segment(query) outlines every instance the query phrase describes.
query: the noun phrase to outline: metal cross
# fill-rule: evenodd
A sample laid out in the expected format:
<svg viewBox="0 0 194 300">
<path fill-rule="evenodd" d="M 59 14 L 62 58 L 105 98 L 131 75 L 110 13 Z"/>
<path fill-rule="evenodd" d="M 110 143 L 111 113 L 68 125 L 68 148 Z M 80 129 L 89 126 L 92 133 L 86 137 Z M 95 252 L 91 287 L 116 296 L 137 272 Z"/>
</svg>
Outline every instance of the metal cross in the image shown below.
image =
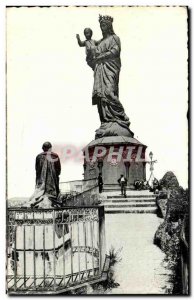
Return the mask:
<svg viewBox="0 0 194 300">
<path fill-rule="evenodd" d="M 150 180 L 153 176 L 154 179 L 153 170 L 154 172 L 154 165 L 157 161 L 158 160 L 153 160 L 153 153 L 151 152 L 149 153 L 150 161 L 146 161 L 149 165 L 150 163 L 150 173 L 151 171 L 150 176 L 148 182 L 148 184 Z"/>
</svg>

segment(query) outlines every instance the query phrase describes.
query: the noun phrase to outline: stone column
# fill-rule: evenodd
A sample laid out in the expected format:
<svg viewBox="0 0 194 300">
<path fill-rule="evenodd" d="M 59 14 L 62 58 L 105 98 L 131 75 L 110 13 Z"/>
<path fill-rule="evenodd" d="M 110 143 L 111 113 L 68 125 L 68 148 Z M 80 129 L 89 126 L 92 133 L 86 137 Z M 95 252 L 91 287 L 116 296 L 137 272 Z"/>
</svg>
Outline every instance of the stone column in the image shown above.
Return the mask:
<svg viewBox="0 0 194 300">
<path fill-rule="evenodd" d="M 87 167 L 86 161 L 84 160 L 83 168 L 84 170 L 84 179 L 87 179 L 86 169 Z"/>
<path fill-rule="evenodd" d="M 129 172 L 130 162 L 126 161 L 128 162 L 124 162 L 125 167 L 126 171 L 126 177 L 128 181 L 127 185 L 129 185 Z"/>
<path fill-rule="evenodd" d="M 146 178 L 146 162 L 141 163 L 143 164 L 143 179 L 145 182 Z"/>
</svg>

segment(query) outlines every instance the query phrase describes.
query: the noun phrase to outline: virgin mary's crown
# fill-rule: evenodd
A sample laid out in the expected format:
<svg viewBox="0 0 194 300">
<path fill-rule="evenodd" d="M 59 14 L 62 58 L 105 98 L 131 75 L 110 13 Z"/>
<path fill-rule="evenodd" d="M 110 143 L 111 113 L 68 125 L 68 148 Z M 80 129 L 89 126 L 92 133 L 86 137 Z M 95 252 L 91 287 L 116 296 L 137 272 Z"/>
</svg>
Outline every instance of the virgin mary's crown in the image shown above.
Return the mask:
<svg viewBox="0 0 194 300">
<path fill-rule="evenodd" d="M 105 15 L 106 16 L 99 15 L 99 22 L 102 23 L 100 22 L 105 22 L 112 23 L 113 22 L 113 18 L 111 16 Z"/>
</svg>

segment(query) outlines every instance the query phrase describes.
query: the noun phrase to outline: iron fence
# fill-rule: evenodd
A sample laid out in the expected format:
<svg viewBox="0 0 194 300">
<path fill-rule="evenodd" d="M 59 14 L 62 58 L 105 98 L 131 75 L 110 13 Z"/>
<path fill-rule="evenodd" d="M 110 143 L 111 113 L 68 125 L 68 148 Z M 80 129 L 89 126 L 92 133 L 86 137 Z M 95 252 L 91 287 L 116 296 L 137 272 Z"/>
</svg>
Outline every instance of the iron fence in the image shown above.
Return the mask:
<svg viewBox="0 0 194 300">
<path fill-rule="evenodd" d="M 104 206 L 96 207 L 71 207 L 44 209 L 42 208 L 33 209 L 17 208 L 8 208 L 7 216 L 7 289 L 9 294 L 32 293 L 48 293 L 64 291 L 73 286 L 96 279 L 99 279 L 102 275 L 105 258 L 104 212 Z"/>
</svg>

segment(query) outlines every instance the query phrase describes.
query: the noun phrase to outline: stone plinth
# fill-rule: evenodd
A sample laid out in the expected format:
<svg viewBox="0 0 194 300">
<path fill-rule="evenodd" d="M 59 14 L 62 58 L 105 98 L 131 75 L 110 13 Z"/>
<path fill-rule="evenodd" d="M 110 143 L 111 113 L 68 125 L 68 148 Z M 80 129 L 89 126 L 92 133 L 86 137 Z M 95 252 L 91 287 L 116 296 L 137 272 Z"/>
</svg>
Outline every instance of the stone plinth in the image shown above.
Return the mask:
<svg viewBox="0 0 194 300">
<path fill-rule="evenodd" d="M 128 188 L 132 188 L 135 180 L 146 180 L 145 157 L 145 153 L 147 146 L 141 143 L 136 139 L 131 137 L 119 136 L 109 136 L 101 138 L 92 141 L 83 149 L 84 155 L 84 179 L 89 179 L 97 177 L 101 171 L 102 175 L 104 184 L 104 189 L 112 190 L 119 189 L 118 180 L 122 173 L 128 180 Z"/>
</svg>

